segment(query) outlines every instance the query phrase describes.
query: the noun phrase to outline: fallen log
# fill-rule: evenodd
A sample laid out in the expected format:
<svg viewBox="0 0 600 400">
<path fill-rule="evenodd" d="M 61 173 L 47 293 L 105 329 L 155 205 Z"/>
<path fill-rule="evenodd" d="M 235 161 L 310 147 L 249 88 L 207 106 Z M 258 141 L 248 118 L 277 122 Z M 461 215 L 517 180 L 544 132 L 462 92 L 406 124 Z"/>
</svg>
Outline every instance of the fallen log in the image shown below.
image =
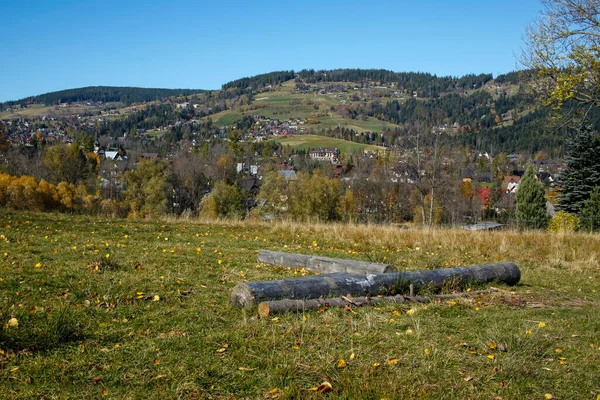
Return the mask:
<svg viewBox="0 0 600 400">
<path fill-rule="evenodd" d="M 450 283 L 482 283 L 499 282 L 511 285 L 516 284 L 520 279 L 520 269 L 513 263 L 493 264 L 432 270 L 422 270 L 393 273 L 354 275 L 343 273 L 336 273 L 272 281 L 240 283 L 233 288 L 230 299 L 231 304 L 240 308 L 252 306 L 263 301 L 282 299 L 315 299 L 321 297 L 337 297 L 342 295 L 363 296 L 368 295 L 375 296 L 406 292 L 411 283 L 416 290 L 428 287 L 439 289 Z"/>
<path fill-rule="evenodd" d="M 323 310 L 330 307 L 344 307 L 352 305 L 358 307 L 385 302 L 394 303 L 404 303 L 409 302 L 428 303 L 435 300 L 455 298 L 494 293 L 499 291 L 492 289 L 441 295 L 437 295 L 429 297 L 397 295 L 393 296 L 359 297 L 349 297 L 343 296 L 334 298 L 302 299 L 287 299 L 267 301 L 258 304 L 258 312 L 259 316 L 265 318 L 275 314 L 289 312 L 300 312 L 312 310 Z"/>
<path fill-rule="evenodd" d="M 395 265 L 360 261 L 348 259 L 333 258 L 300 254 L 262 250 L 258 253 L 257 262 L 273 265 L 278 265 L 290 268 L 295 268 L 299 269 L 304 268 L 309 271 L 325 273 L 332 273 L 343 272 L 351 274 L 384 273 L 397 272 Z"/>
</svg>

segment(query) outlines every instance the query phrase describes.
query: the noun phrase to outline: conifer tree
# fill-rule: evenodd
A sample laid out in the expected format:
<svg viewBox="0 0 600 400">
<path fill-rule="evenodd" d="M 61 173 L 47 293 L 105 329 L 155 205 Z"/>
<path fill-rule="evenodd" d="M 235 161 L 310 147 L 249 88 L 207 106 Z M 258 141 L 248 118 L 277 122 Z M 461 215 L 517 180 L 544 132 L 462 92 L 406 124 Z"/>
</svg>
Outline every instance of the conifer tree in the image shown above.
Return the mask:
<svg viewBox="0 0 600 400">
<path fill-rule="evenodd" d="M 516 209 L 515 216 L 520 227 L 539 229 L 546 227 L 548 221 L 546 209 L 546 202 L 544 189 L 541 183 L 537 182 L 533 166 L 529 165 L 523 177 L 520 182 L 516 195 Z"/>
<path fill-rule="evenodd" d="M 591 232 L 600 230 L 600 187 L 596 186 L 592 191 L 590 197 L 584 203 L 584 205 L 580 215 L 580 225 L 582 229 Z"/>
<path fill-rule="evenodd" d="M 600 186 L 600 141 L 589 126 L 582 126 L 569 136 L 566 142 L 566 146 L 565 163 L 567 168 L 559 177 L 559 183 L 562 188 L 562 193 L 558 200 L 559 205 L 561 209 L 573 214 L 579 214 L 585 202 L 589 197 L 592 190 L 595 186 Z"/>
</svg>

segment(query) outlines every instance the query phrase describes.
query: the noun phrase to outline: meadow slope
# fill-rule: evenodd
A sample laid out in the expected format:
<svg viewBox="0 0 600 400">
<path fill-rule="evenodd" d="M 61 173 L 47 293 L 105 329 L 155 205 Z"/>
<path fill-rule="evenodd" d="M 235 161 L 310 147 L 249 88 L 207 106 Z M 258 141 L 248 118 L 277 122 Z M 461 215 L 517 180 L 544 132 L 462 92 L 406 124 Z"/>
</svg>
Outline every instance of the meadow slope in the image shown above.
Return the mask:
<svg viewBox="0 0 600 400">
<path fill-rule="evenodd" d="M 600 392 L 600 265 L 600 235 L 499 232 L 478 233 L 455 230 L 400 229 L 391 227 L 279 223 L 174 221 L 139 221 L 47 214 L 0 212 L 0 398 L 324 398 L 531 398 L 596 399 Z M 427 305 L 384 305 L 351 310 L 335 309 L 259 319 L 255 309 L 241 311 L 228 305 L 229 292 L 237 282 L 293 277 L 303 273 L 255 263 L 260 248 L 394 263 L 406 269 L 433 268 L 513 260 L 522 270 L 522 281 L 515 287 L 500 286 L 497 294 L 435 302 Z M 309 389 L 329 381 L 333 389 L 327 396 Z"/>
</svg>

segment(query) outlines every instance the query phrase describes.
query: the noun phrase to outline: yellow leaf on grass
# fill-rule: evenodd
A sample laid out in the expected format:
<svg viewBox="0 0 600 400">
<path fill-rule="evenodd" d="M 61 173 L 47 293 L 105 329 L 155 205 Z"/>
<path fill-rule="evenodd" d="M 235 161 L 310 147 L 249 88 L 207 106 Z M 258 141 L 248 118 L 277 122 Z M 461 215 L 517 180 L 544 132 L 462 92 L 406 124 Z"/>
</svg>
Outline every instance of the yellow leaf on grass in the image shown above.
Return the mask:
<svg viewBox="0 0 600 400">
<path fill-rule="evenodd" d="M 380 366 L 380 363 L 376 362 L 374 364 L 373 362 L 373 367 L 375 367 L 376 368 Z"/>
<path fill-rule="evenodd" d="M 544 397 L 546 400 L 550 400 L 555 398 L 554 397 L 552 394 L 548 393 L 547 393 L 545 395 L 544 393 Z"/>
<path fill-rule="evenodd" d="M 222 353 L 226 351 L 229 346 L 230 345 L 226 344 L 224 346 L 216 351 L 218 353 Z"/>
<path fill-rule="evenodd" d="M 488 355 L 487 358 L 491 359 L 489 360 L 494 360 L 495 356 L 492 354 Z"/>
<path fill-rule="evenodd" d="M 394 316 L 400 317 L 402 315 L 396 310 L 394 310 L 393 313 Z"/>
<path fill-rule="evenodd" d="M 13 317 L 8 320 L 8 327 L 15 328 L 17 328 L 19 325 L 19 323 L 17 319 Z"/>
<path fill-rule="evenodd" d="M 341 369 L 346 367 L 346 363 L 344 359 L 339 359 L 337 363 L 337 368 L 340 368 Z"/>
<path fill-rule="evenodd" d="M 556 348 L 555 351 L 558 355 L 559 354 L 563 352 L 562 348 Z"/>
<path fill-rule="evenodd" d="M 493 350 L 497 348 L 497 345 L 495 341 L 491 341 L 487 343 L 488 347 Z"/>
<path fill-rule="evenodd" d="M 416 310 L 414 308 L 410 308 L 412 309 L 407 310 L 406 314 L 410 315 L 414 314 Z"/>
<path fill-rule="evenodd" d="M 35 268 L 39 268 L 43 266 L 42 265 L 41 263 L 36 263 L 35 266 Z"/>
<path fill-rule="evenodd" d="M 391 358 L 387 360 L 387 364 L 390 365 L 394 365 L 398 364 L 399 360 L 398 358 Z"/>
<path fill-rule="evenodd" d="M 318 387 L 316 391 L 319 393 L 327 393 L 333 390 L 332 386 L 329 382 L 325 381 Z"/>
<path fill-rule="evenodd" d="M 352 353 L 349 358 L 350 360 L 354 360 L 356 356 L 355 357 L 355 353 Z"/>
<path fill-rule="evenodd" d="M 546 323 L 544 322 L 539 322 L 538 325 L 539 328 L 544 328 L 546 327 Z"/>
</svg>

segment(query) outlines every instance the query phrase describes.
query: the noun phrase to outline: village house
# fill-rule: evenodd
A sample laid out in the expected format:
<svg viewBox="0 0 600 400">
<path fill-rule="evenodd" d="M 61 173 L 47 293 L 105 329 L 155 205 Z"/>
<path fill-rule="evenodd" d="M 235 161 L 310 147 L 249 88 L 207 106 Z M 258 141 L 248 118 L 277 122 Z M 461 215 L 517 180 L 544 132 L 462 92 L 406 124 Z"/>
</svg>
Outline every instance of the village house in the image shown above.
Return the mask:
<svg viewBox="0 0 600 400">
<path fill-rule="evenodd" d="M 309 151 L 309 157 L 313 159 L 324 161 L 328 161 L 332 163 L 336 163 L 339 161 L 340 153 L 339 149 L 335 148 L 311 148 Z"/>
</svg>

